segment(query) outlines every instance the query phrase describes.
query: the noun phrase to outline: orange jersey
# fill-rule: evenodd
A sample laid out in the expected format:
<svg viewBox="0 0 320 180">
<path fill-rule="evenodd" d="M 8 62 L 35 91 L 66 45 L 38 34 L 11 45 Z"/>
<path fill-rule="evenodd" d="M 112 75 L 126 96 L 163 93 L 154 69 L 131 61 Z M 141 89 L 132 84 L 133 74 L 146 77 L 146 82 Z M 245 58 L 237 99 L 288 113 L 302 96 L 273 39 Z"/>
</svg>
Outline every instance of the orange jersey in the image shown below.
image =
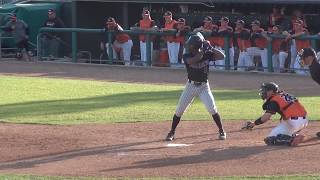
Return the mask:
<svg viewBox="0 0 320 180">
<path fill-rule="evenodd" d="M 274 114 L 277 112 L 280 114 L 283 120 L 287 120 L 291 118 L 292 117 L 303 117 L 307 115 L 307 113 L 305 109 L 301 103 L 299 102 L 297 98 L 289 94 L 284 92 L 280 92 L 280 93 L 273 96 L 269 98 L 265 104 L 263 105 L 263 109 L 270 113 Z"/>
<path fill-rule="evenodd" d="M 296 44 L 296 48 L 298 52 L 302 49 L 305 48 L 307 48 L 311 46 L 310 41 L 311 40 L 307 40 L 297 39 L 295 40 Z"/>
<path fill-rule="evenodd" d="M 147 19 L 145 20 L 143 19 L 139 21 L 140 28 L 143 29 L 149 29 L 154 25 L 154 21 L 151 19 Z M 146 38 L 145 35 L 139 35 L 139 40 L 145 42 Z"/>
<path fill-rule="evenodd" d="M 225 41 L 224 37 L 227 36 L 231 37 L 229 39 L 229 43 L 230 47 L 233 47 L 233 41 L 232 37 L 229 36 L 232 36 L 233 31 L 232 27 L 228 26 L 226 30 L 220 30 L 218 33 L 218 37 L 216 38 L 216 42 L 217 46 L 219 46 L 223 48 L 224 48 L 224 43 L 225 45 L 224 41 Z M 221 29 L 221 27 L 218 28 Z"/>
<path fill-rule="evenodd" d="M 254 46 L 261 48 L 266 48 L 268 43 L 267 39 L 262 36 L 261 33 L 265 31 L 261 28 L 258 31 L 254 32 L 253 31 L 251 35 L 252 45 L 256 45 Z"/>
<path fill-rule="evenodd" d="M 236 36 L 236 40 L 239 48 L 241 52 L 242 51 L 243 51 L 250 47 L 251 47 L 251 43 L 249 39 L 250 35 L 250 31 L 247 29 L 242 29 L 236 32 L 238 35 Z"/>
<path fill-rule="evenodd" d="M 166 22 L 165 21 L 165 25 L 164 29 L 171 30 L 176 29 L 174 28 L 176 23 L 178 23 L 174 20 L 172 20 L 172 21 L 168 23 Z M 175 42 L 175 36 L 165 36 L 166 41 L 173 42 Z"/>
</svg>

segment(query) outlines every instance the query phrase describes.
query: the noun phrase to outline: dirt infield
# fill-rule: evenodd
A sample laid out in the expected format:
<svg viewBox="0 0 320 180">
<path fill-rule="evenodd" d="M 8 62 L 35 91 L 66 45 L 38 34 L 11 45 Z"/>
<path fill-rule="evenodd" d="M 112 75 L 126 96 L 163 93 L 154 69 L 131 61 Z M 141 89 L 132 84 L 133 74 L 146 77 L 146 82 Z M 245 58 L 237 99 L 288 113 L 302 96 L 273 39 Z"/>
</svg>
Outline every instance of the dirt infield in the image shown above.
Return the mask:
<svg viewBox="0 0 320 180">
<path fill-rule="evenodd" d="M 320 139 L 315 138 L 315 133 L 320 130 L 320 122 L 311 122 L 306 133 L 308 141 L 297 147 L 269 147 L 264 145 L 262 140 L 275 124 L 270 122 L 252 131 L 240 131 L 241 122 L 224 121 L 229 138 L 225 141 L 218 140 L 216 130 L 211 121 L 194 121 L 182 122 L 179 126 L 177 132 L 177 138 L 171 146 L 178 144 L 184 145 L 180 147 L 170 147 L 163 140 L 170 126 L 170 121 L 158 123 L 123 123 L 119 124 L 56 126 L 0 123 L 0 173 L 66 176 L 102 176 L 109 177 L 118 176 L 143 177 L 220 176 L 244 176 L 308 174 L 319 174 Z M 185 70 L 179 69 L 153 68 L 132 68 L 74 64 L 70 64 L 11 62 L 0 62 L 0 74 L 6 74 L 22 76 L 35 76 L 92 79 L 103 81 L 117 81 L 155 83 L 174 83 L 183 84 L 185 80 Z M 290 75 L 277 75 L 265 74 L 212 72 L 210 76 L 211 86 L 217 88 L 242 89 L 256 89 L 262 81 L 275 81 L 285 89 L 299 95 L 320 95 L 319 88 L 309 77 Z"/>
</svg>

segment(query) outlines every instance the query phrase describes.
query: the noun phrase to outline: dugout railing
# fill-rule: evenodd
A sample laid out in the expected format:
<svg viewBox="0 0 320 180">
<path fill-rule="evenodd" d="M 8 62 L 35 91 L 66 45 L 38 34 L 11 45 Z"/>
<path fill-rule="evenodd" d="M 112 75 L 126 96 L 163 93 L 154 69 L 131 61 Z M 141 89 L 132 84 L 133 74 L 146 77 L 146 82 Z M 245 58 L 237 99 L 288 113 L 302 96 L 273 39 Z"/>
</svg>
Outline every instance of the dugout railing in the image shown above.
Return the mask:
<svg viewBox="0 0 320 180">
<path fill-rule="evenodd" d="M 38 37 L 45 32 L 63 32 L 72 34 L 71 39 L 72 62 L 77 63 L 77 55 L 78 51 L 77 42 L 77 38 L 76 33 L 104 33 L 108 43 L 112 45 L 112 35 L 117 32 L 111 31 L 106 32 L 105 29 L 95 29 L 73 28 L 41 28 L 39 32 Z M 147 67 L 152 65 L 151 59 L 152 61 L 151 52 L 151 36 L 159 36 L 174 35 L 177 31 L 165 31 L 155 30 L 151 31 L 135 30 L 125 30 L 121 32 L 131 35 L 142 35 L 140 34 L 146 35 L 146 43 Z M 269 35 L 271 41 L 268 41 L 267 50 L 268 59 L 268 63 L 267 72 L 273 72 L 272 58 L 272 39 L 284 39 L 287 37 L 284 35 Z M 317 49 L 316 41 L 320 39 L 320 36 L 316 35 L 303 35 L 294 39 L 309 39 L 313 48 Z M 225 65 L 224 70 L 231 70 L 229 51 L 228 50 L 224 52 L 226 56 L 225 61 Z M 113 57 L 113 51 L 111 46 L 109 46 L 109 52 L 107 62 L 111 63 L 116 60 Z M 227 36 L 223 38 L 225 42 L 223 49 L 229 49 L 230 47 L 229 41 L 231 37 Z M 204 33 L 204 37 L 209 36 L 209 34 Z M 38 41 L 37 47 L 39 53 L 39 41 Z M 194 33 L 190 33 L 190 35 Z M 40 57 L 37 58 L 40 59 Z"/>
</svg>

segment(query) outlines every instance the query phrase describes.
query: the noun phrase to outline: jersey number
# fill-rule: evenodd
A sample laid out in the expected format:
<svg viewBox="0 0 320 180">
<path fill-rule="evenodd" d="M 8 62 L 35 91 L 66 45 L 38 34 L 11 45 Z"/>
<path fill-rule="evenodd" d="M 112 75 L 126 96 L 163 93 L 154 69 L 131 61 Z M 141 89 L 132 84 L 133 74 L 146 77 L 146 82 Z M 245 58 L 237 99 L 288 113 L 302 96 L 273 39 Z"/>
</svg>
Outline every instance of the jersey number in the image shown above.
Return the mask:
<svg viewBox="0 0 320 180">
<path fill-rule="evenodd" d="M 286 94 L 282 94 L 281 97 L 288 103 L 292 103 L 297 101 L 297 98 L 289 94 L 285 93 Z"/>
</svg>

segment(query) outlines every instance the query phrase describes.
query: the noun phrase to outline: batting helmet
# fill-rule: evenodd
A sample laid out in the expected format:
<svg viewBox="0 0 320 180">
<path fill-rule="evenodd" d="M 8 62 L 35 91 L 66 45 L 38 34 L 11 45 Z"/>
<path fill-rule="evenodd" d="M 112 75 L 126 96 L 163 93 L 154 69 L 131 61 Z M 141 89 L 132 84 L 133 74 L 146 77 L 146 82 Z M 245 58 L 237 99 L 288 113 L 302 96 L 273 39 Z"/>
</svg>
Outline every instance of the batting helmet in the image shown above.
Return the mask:
<svg viewBox="0 0 320 180">
<path fill-rule="evenodd" d="M 191 48 L 198 49 L 202 48 L 204 40 L 205 40 L 201 33 L 197 32 L 199 33 L 194 34 L 196 35 L 191 35 L 186 42 L 186 46 L 190 49 Z"/>
<path fill-rule="evenodd" d="M 272 82 L 265 82 L 267 83 L 262 83 L 260 91 L 260 93 L 259 93 L 262 99 L 266 99 L 267 97 L 267 92 L 270 91 L 277 92 L 279 91 L 279 87 L 276 83 Z"/>
</svg>

